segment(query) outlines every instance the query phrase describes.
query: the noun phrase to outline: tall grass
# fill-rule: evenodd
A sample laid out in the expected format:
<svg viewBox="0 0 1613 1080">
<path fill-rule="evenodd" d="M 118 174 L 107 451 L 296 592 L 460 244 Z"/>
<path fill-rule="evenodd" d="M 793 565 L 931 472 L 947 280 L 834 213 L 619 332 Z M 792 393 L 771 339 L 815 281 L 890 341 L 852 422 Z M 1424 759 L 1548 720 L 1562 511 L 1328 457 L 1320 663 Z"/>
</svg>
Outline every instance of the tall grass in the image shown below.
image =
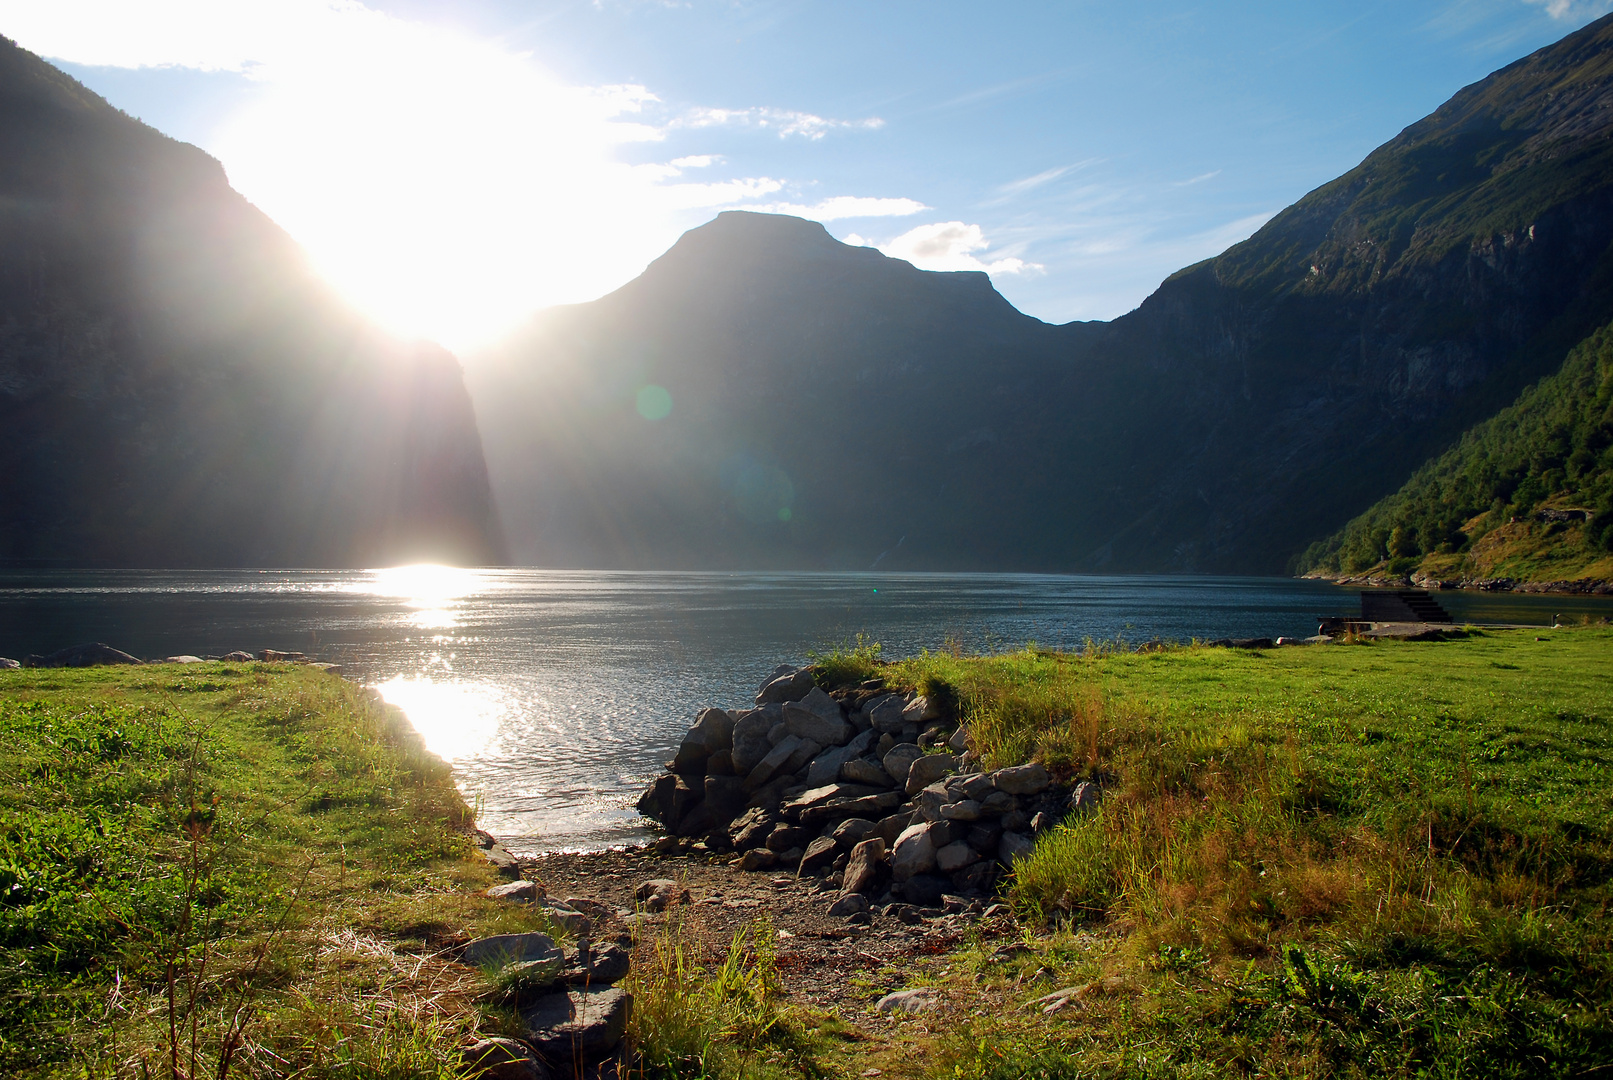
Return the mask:
<svg viewBox="0 0 1613 1080">
<path fill-rule="evenodd" d="M 737 1077 L 751 1073 L 758 1051 L 791 1047 L 799 1038 L 785 1015 L 774 950 L 775 936 L 770 923 L 764 919 L 734 937 L 721 961 L 707 967 L 699 963 L 694 943 L 686 938 L 681 918 L 674 916 L 640 952 L 627 985 L 635 997 L 629 1032 L 630 1044 L 645 1075 L 664 1078 Z"/>
</svg>

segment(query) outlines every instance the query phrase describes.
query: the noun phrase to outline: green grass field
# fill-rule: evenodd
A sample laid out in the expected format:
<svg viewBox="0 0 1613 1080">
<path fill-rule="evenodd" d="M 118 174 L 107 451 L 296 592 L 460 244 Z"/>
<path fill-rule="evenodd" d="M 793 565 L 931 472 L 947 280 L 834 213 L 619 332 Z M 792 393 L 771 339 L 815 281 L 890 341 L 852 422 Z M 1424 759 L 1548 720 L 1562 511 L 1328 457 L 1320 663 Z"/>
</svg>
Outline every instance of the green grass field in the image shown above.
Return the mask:
<svg viewBox="0 0 1613 1080">
<path fill-rule="evenodd" d="M 1491 632 L 1452 642 L 1333 645 L 1252 652 L 1202 648 L 1064 655 L 1028 650 L 987 659 L 930 655 L 895 666 L 902 681 L 953 685 L 988 764 L 1038 757 L 1063 774 L 1107 784 L 1101 810 L 1046 833 L 1015 875 L 1010 899 L 1025 917 L 1063 928 L 1026 957 L 994 967 L 982 955 L 954 968 L 988 991 L 1025 999 L 1072 987 L 1081 991 L 1054 1014 L 1008 1008 L 967 1026 L 949 1049 L 957 1076 L 1580 1076 L 1613 1073 L 1613 951 L 1608 920 L 1613 840 L 1613 631 L 1587 628 L 1549 632 Z"/>
<path fill-rule="evenodd" d="M 424 1077 L 451 1076 L 462 1034 L 499 1021 L 478 1005 L 476 975 L 436 958 L 442 946 L 468 931 L 543 928 L 542 921 L 477 895 L 492 879 L 465 839 L 470 816 L 442 761 L 426 753 L 407 724 L 344 681 L 295 665 L 208 665 L 0 672 L 0 1075 L 35 1077 L 188 1076 Z"/>
</svg>

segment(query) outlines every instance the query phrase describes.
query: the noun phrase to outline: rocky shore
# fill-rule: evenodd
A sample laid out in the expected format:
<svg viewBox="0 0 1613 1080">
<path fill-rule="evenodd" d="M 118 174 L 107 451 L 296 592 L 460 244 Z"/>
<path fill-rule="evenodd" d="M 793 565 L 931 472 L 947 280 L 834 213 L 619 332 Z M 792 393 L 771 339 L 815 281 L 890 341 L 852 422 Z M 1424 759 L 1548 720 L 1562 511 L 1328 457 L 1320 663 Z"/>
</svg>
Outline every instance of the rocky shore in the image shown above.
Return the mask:
<svg viewBox="0 0 1613 1080">
<path fill-rule="evenodd" d="M 809 669 L 782 665 L 763 682 L 750 708 L 733 711 L 713 707 L 701 711 L 663 774 L 650 785 L 638 802 L 639 811 L 663 824 L 674 839 L 667 844 L 696 855 L 723 855 L 735 870 L 781 872 L 820 880 L 829 894 L 828 913 L 854 921 L 867 921 L 871 909 L 901 903 L 924 908 L 963 906 L 990 895 L 1013 860 L 1031 851 L 1036 834 L 1099 802 L 1102 790 L 1095 783 L 1061 784 L 1039 762 L 983 771 L 947 688 L 928 696 L 875 679 L 826 692 Z"/>
<path fill-rule="evenodd" d="M 1509 578 L 1476 578 L 1442 579 L 1418 573 L 1407 575 L 1391 575 L 1375 572 L 1356 575 L 1337 575 L 1321 572 L 1311 572 L 1302 576 L 1307 579 L 1327 581 L 1342 586 L 1397 588 L 1420 588 L 1430 590 L 1466 590 L 1490 592 L 1513 592 L 1529 594 L 1613 595 L 1613 581 L 1592 578 L 1558 581 L 1521 581 Z"/>
</svg>

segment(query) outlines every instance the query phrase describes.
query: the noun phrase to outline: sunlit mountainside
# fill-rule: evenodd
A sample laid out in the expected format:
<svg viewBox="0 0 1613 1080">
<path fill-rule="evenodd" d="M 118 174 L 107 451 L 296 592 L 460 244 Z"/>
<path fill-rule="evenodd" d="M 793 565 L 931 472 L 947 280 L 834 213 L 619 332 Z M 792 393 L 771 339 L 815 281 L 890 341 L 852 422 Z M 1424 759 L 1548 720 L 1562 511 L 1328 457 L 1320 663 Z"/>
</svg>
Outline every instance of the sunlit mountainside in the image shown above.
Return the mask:
<svg viewBox="0 0 1613 1080">
<path fill-rule="evenodd" d="M 1475 84 L 1221 256 L 1176 273 L 1135 311 L 1111 323 L 1050 327 L 1015 313 L 982 275 L 929 273 L 834 240 L 810 222 L 733 213 L 690 233 L 634 283 L 593 303 L 551 310 L 471 374 L 495 489 L 521 560 L 583 566 L 760 566 L 1282 572 L 1297 553 L 1400 486 L 1420 465 L 1562 363 L 1569 349 L 1613 314 L 1613 87 L 1613 20 L 1604 19 Z"/>
<path fill-rule="evenodd" d="M 435 346 L 400 344 L 359 318 L 314 278 L 291 238 L 230 188 L 218 162 L 133 120 L 32 54 L 0 40 L 0 561 L 29 564 L 169 566 L 241 565 L 350 566 L 428 558 L 486 562 L 502 555 L 474 419 L 455 358 Z"/>
</svg>

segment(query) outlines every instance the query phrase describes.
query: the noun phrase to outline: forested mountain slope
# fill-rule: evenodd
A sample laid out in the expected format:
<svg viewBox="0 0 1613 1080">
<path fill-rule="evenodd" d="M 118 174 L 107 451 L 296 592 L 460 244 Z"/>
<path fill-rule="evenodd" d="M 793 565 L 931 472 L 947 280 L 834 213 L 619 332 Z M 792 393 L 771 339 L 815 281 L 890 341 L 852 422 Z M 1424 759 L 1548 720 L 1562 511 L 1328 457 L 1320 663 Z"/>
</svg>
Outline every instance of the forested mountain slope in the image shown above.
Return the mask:
<svg viewBox="0 0 1613 1080">
<path fill-rule="evenodd" d="M 1421 468 L 1403 488 L 1307 551 L 1299 569 L 1312 573 L 1410 575 L 1447 582 L 1468 580 L 1562 581 L 1613 579 L 1613 324 L 1596 331 L 1570 353 L 1561 370 L 1526 390 L 1516 403 L 1467 432 L 1456 446 Z"/>
<path fill-rule="evenodd" d="M 220 163 L 133 120 L 35 56 L 0 38 L 0 562 L 31 565 L 166 566 L 354 566 L 427 558 L 482 562 L 501 558 L 501 543 L 471 405 L 456 360 L 437 346 L 393 341 L 332 297 L 287 235 L 229 187 Z"/>
</svg>

